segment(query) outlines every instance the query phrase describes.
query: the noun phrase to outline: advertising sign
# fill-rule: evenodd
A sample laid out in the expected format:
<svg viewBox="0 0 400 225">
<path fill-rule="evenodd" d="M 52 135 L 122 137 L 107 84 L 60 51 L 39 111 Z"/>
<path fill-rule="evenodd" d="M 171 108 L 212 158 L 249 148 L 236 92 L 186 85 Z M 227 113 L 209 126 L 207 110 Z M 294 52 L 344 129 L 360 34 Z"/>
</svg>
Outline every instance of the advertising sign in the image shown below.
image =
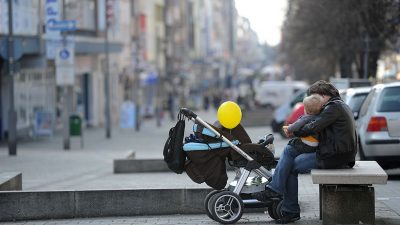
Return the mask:
<svg viewBox="0 0 400 225">
<path fill-rule="evenodd" d="M 35 111 L 34 130 L 34 134 L 37 136 L 50 135 L 50 137 L 53 133 L 53 116 L 50 112 L 38 111 L 36 113 Z"/>
</svg>

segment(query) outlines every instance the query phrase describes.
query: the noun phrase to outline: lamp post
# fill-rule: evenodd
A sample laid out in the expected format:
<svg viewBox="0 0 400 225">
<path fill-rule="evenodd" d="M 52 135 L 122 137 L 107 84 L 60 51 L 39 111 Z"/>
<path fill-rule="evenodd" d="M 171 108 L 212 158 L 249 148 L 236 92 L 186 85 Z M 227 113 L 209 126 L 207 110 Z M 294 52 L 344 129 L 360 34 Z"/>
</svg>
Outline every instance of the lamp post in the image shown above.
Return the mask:
<svg viewBox="0 0 400 225">
<path fill-rule="evenodd" d="M 13 10 L 12 6 L 13 0 L 8 0 L 8 18 L 9 16 L 8 26 L 9 30 L 8 35 L 8 66 L 9 74 L 8 78 L 9 88 L 9 102 L 8 121 L 9 119 L 8 128 L 8 139 L 9 155 L 17 155 L 16 130 L 16 115 L 14 103 L 14 48 L 13 25 Z"/>
<path fill-rule="evenodd" d="M 112 6 L 113 2 L 112 0 L 108 0 L 106 1 L 105 14 L 106 18 L 105 35 L 105 76 L 104 80 L 105 96 L 105 118 L 106 138 L 110 139 L 111 137 L 111 127 L 110 108 L 110 99 L 109 78 L 110 74 L 109 69 L 109 46 L 108 33 L 108 29 L 111 24 L 113 15 L 113 11 Z"/>
</svg>

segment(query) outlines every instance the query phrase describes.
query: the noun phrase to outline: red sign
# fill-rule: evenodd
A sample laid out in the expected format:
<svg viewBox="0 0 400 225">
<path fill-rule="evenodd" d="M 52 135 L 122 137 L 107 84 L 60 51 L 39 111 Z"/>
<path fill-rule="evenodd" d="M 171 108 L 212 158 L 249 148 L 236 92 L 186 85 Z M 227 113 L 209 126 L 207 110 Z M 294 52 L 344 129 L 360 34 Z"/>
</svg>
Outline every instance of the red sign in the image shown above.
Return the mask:
<svg viewBox="0 0 400 225">
<path fill-rule="evenodd" d="M 109 27 L 113 24 L 114 18 L 114 14 L 113 10 L 114 0 L 107 0 L 106 3 L 106 22 L 108 27 Z"/>
</svg>

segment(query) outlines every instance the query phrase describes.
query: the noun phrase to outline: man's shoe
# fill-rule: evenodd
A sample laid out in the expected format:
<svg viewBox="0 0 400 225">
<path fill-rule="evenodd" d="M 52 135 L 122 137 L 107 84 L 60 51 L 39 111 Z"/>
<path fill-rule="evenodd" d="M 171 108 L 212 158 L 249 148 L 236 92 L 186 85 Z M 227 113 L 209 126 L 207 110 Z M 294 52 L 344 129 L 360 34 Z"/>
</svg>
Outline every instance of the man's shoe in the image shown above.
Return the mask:
<svg viewBox="0 0 400 225">
<path fill-rule="evenodd" d="M 252 193 L 251 196 L 256 199 L 262 202 L 264 202 L 273 198 L 281 198 L 281 194 L 278 193 L 274 191 L 268 187 L 266 187 L 266 189 L 264 191 Z"/>
<path fill-rule="evenodd" d="M 300 213 L 291 213 L 283 211 L 281 211 L 282 216 L 281 218 L 276 220 L 276 224 L 284 224 L 291 223 L 300 219 Z"/>
</svg>

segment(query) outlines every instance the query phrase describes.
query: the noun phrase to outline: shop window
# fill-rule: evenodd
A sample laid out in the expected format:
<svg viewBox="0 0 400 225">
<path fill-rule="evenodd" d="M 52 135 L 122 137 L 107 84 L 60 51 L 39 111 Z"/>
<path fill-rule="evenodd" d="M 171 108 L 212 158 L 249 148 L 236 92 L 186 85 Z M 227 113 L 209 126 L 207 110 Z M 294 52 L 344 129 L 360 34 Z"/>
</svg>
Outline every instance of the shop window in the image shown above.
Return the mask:
<svg viewBox="0 0 400 225">
<path fill-rule="evenodd" d="M 65 0 L 65 5 L 66 19 L 69 20 L 76 20 L 77 22 L 77 28 L 78 30 L 89 31 L 96 31 L 96 1 L 94 0 Z"/>
</svg>

